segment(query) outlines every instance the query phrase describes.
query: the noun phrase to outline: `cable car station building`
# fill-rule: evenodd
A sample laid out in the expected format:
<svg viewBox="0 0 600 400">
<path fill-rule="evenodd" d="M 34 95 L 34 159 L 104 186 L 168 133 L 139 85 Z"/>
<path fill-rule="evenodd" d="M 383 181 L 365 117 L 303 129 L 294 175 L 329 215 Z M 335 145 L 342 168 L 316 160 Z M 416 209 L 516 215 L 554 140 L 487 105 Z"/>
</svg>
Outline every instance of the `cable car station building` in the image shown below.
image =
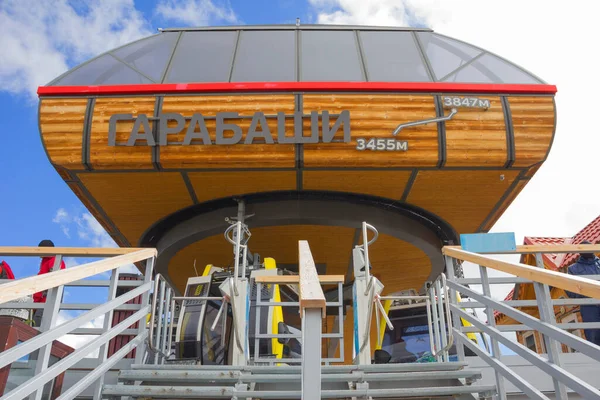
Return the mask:
<svg viewBox="0 0 600 400">
<path fill-rule="evenodd" d="M 554 88 L 525 70 L 485 50 L 425 29 L 318 26 L 289 26 L 229 27 L 168 30 L 110 51 L 75 68 L 40 89 L 39 118 L 41 137 L 50 161 L 67 184 L 119 245 L 158 248 L 156 270 L 183 293 L 187 280 L 209 264 L 225 268 L 232 264 L 231 246 L 223 237 L 228 218 L 237 217 L 241 202 L 252 237 L 248 244 L 251 252 L 276 259 L 278 266 L 297 272 L 297 240 L 308 239 L 320 274 L 344 275 L 346 283 L 352 282 L 351 251 L 359 242 L 361 222 L 367 220 L 381 232 L 370 251 L 372 273 L 385 284 L 384 294 L 423 289 L 425 282 L 435 280 L 446 267 L 440 250 L 444 244 L 458 244 L 458 234 L 488 231 L 547 158 L 555 130 Z M 346 318 L 345 332 L 351 334 L 352 318 Z"/>
</svg>

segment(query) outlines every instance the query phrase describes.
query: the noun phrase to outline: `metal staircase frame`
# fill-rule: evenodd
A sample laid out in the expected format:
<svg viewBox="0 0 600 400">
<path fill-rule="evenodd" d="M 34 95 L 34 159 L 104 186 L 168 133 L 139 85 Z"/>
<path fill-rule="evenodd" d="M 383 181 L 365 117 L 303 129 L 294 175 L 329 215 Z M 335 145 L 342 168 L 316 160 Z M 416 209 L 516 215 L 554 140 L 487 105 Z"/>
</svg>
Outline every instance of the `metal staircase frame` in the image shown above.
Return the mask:
<svg viewBox="0 0 600 400">
<path fill-rule="evenodd" d="M 600 328 L 600 323 L 556 324 L 554 305 L 600 304 L 600 276 L 579 277 L 544 269 L 542 253 L 600 253 L 600 245 L 550 245 L 546 246 L 517 246 L 517 250 L 483 254 L 468 252 L 456 246 L 443 247 L 448 275 L 454 334 L 458 343 L 467 347 L 494 369 L 499 400 L 507 399 L 504 379 L 507 380 L 532 399 L 548 400 L 548 397 L 518 373 L 506 365 L 501 358 L 500 343 L 528 361 L 540 371 L 551 376 L 554 383 L 555 396 L 556 400 L 568 400 L 567 387 L 587 399 L 600 399 L 600 390 L 592 384 L 583 380 L 562 368 L 559 343 L 563 343 L 600 363 L 600 347 L 563 329 L 570 328 Z M 499 301 L 491 296 L 490 283 L 533 283 L 537 300 L 523 300 Z M 511 330 L 532 330 L 542 333 L 548 354 L 541 355 L 501 334 Z M 492 258 L 489 254 L 535 254 L 536 267 Z M 553 300 L 550 295 L 549 285 L 591 297 L 588 299 L 569 299 Z M 465 262 L 479 268 L 479 278 L 455 278 L 454 273 L 457 263 L 466 266 Z M 490 336 L 492 347 L 490 352 L 479 347 L 465 335 L 469 332 L 482 332 Z M 496 327 L 494 314 L 495 309 L 523 324 L 506 327 Z M 520 306 L 538 306 L 540 318 L 536 318 L 516 308 Z M 474 308 L 485 308 L 487 322 L 464 310 Z M 490 278 L 488 273 L 490 269 L 513 275 L 513 277 Z M 458 349 L 459 360 L 465 360 L 464 347 L 459 344 Z M 462 327 L 461 318 L 469 322 L 473 327 Z M 475 290 L 470 285 L 481 285 L 481 292 Z M 457 294 L 470 299 L 458 301 Z"/>
</svg>

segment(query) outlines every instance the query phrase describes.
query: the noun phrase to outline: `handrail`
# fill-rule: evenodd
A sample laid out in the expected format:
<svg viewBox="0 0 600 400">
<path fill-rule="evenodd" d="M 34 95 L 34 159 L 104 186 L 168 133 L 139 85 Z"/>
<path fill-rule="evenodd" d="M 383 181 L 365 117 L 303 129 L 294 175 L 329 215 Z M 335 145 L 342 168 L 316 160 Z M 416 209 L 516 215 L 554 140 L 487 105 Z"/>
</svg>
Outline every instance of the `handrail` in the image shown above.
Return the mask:
<svg viewBox="0 0 600 400">
<path fill-rule="evenodd" d="M 151 258 L 156 257 L 157 253 L 156 249 L 142 249 L 137 251 L 103 260 L 93 262 L 82 265 L 48 273 L 43 275 L 38 275 L 13 281 L 2 285 L 2 289 L 0 292 L 0 304 L 39 292 L 60 286 L 67 285 L 72 282 L 118 268 L 126 264 L 142 261 Z"/>
<path fill-rule="evenodd" d="M 41 257 L 61 255 L 63 256 L 82 257 L 109 257 L 130 254 L 141 250 L 145 250 L 148 248 L 85 248 L 63 247 L 37 247 L 15 246 L 0 246 L 0 255 L 7 256 L 30 256 Z"/>
<path fill-rule="evenodd" d="M 475 264 L 528 279 L 572 292 L 595 298 L 600 299 L 600 283 L 593 280 L 563 273 L 535 267 L 519 263 L 514 263 L 490 258 L 484 255 L 470 252 L 453 247 L 444 247 L 442 251 L 444 255 L 452 257 L 459 260 L 471 262 Z M 600 246 L 595 246 L 596 248 L 600 248 Z M 589 251 L 585 249 L 582 251 Z"/>
<path fill-rule="evenodd" d="M 302 310 L 308 308 L 321 308 L 323 311 L 323 318 L 325 315 L 326 302 L 312 254 L 307 241 L 300 240 L 299 243 L 299 275 L 300 309 Z"/>
<path fill-rule="evenodd" d="M 168 282 L 163 277 L 161 273 L 157 273 L 154 279 L 154 289 L 152 299 L 152 305 L 150 319 L 149 323 L 150 323 L 147 340 L 148 347 L 155 353 L 161 354 L 164 358 L 168 358 L 168 354 L 164 354 L 163 351 L 155 347 L 153 341 L 153 337 L 155 314 L 156 310 L 157 300 L 159 289 L 159 284 L 161 280 L 168 285 Z M 173 316 L 170 317 L 173 319 Z"/>
<path fill-rule="evenodd" d="M 68 391 L 69 396 L 78 394 L 91 385 L 95 385 L 93 399 L 100 399 L 106 369 L 118 362 L 136 347 L 135 363 L 142 363 L 147 349 L 139 346 L 147 334 L 143 320 L 150 310 L 148 302 L 154 264 L 157 254 L 156 249 L 101 249 L 0 247 L 0 253 L 25 256 L 39 256 L 56 255 L 53 271 L 46 274 L 2 283 L 0 294 L 0 307 L 15 305 L 26 308 L 43 309 L 43 315 L 39 334 L 2 352 L 0 356 L 0 364 L 6 366 L 34 351 L 38 352 L 38 358 L 34 367 L 35 371 L 30 379 L 4 395 L 3 399 L 21 399 L 35 392 L 35 398 L 40 398 L 44 385 L 80 361 L 82 357 L 98 349 L 97 366 Z M 65 304 L 63 296 L 64 288 L 71 285 L 86 286 L 108 286 L 108 298 L 106 302 L 97 304 Z M 97 335 L 97 337 L 77 349 L 72 353 L 54 365 L 49 365 L 52 343 L 69 334 Z M 117 288 L 119 284 L 119 268 L 131 263 L 136 263 L 145 261 L 143 282 L 127 283 L 131 290 L 117 296 Z M 56 271 L 64 254 L 75 256 L 92 257 L 99 256 L 107 257 L 113 254 L 119 254 L 110 258 L 62 270 Z M 47 291 L 47 300 L 40 308 L 38 303 L 28 307 L 28 303 L 11 302 L 41 291 Z M 119 335 L 132 336 L 132 340 L 123 348 L 109 356 L 108 351 L 109 342 Z M 84 309 L 88 311 L 59 325 L 58 314 L 60 309 Z M 113 311 L 126 309 L 134 312 L 129 317 L 115 326 L 111 326 Z M 82 325 L 100 316 L 104 317 L 103 329 L 80 328 Z M 93 281 L 90 285 L 84 279 L 109 271 L 113 273 L 109 281 Z M 137 297 L 141 297 L 140 304 L 132 305 L 124 304 Z M 130 329 L 134 323 L 139 323 L 138 328 Z M 60 398 L 68 398 L 65 393 Z"/>
<path fill-rule="evenodd" d="M 517 245 L 515 251 L 501 250 L 496 250 L 487 252 L 483 251 L 479 254 L 496 254 L 501 255 L 514 254 L 528 254 L 539 253 L 544 254 L 577 253 L 600 253 L 600 244 L 592 245 L 594 244 L 561 244 L 559 245 Z M 444 249 L 451 249 L 462 250 L 462 246 L 445 246 Z"/>
</svg>

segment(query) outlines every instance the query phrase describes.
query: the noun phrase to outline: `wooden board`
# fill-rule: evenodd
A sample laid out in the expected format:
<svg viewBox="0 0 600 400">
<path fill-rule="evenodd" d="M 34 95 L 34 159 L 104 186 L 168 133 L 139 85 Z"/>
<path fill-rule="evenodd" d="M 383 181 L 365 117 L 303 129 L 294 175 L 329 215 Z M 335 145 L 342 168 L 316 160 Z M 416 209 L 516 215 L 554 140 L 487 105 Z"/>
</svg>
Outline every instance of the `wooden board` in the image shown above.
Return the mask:
<svg viewBox="0 0 600 400">
<path fill-rule="evenodd" d="M 255 279 L 256 282 L 271 284 L 298 284 L 300 281 L 300 275 L 264 275 L 262 276 L 257 276 Z M 344 275 L 320 275 L 318 276 L 320 284 L 335 284 L 340 282 L 344 282 Z"/>
<path fill-rule="evenodd" d="M 553 97 L 549 96 L 543 97 L 536 97 L 532 96 L 520 97 L 508 97 L 512 118 L 514 132 L 515 150 L 515 166 L 529 166 L 537 162 L 544 160 L 549 149 L 552 139 L 555 126 L 555 109 Z"/>
<path fill-rule="evenodd" d="M 191 198 L 180 173 L 171 172 L 107 173 L 79 173 L 78 177 L 90 193 L 96 199 L 118 228 L 132 245 L 136 245 L 144 232 L 157 220 L 192 204 Z"/>
<path fill-rule="evenodd" d="M 458 108 L 457 114 L 450 120 L 445 122 L 446 130 L 447 155 L 446 166 L 503 166 L 507 159 L 507 146 L 505 118 L 500 98 L 495 96 L 482 96 L 481 98 L 490 99 L 490 108 L 486 110 L 475 108 Z M 445 107 L 445 116 L 450 113 L 450 107 Z"/>
<path fill-rule="evenodd" d="M 53 164 L 61 165 L 67 168 L 76 169 L 83 169 L 82 158 L 82 141 L 85 113 L 88 101 L 86 98 L 68 99 L 59 99 L 45 98 L 40 101 L 39 122 L 43 143 Z"/>
<path fill-rule="evenodd" d="M 300 310 L 318 308 L 322 310 L 322 315 L 324 318 L 326 311 L 326 300 L 318 276 L 315 263 L 307 240 L 300 240 L 298 244 L 299 276 L 299 294 Z M 301 313 L 302 317 L 305 314 Z"/>
<path fill-rule="evenodd" d="M 398 200 L 401 199 L 412 172 L 408 171 L 303 171 L 303 189 L 308 190 L 319 190 L 366 194 Z"/>
<path fill-rule="evenodd" d="M 134 146 L 108 146 L 109 119 L 114 114 L 131 114 L 135 116 L 141 114 L 154 115 L 155 97 L 147 97 L 134 97 L 100 98 L 96 99 L 92 117 L 92 121 L 89 144 L 90 162 L 94 169 L 153 169 L 151 152 L 152 148 L 146 145 Z M 116 126 L 116 143 L 122 143 L 127 142 L 134 124 L 134 121 L 121 121 Z M 150 121 L 150 128 L 153 129 L 154 122 Z"/>
<path fill-rule="evenodd" d="M 350 143 L 304 144 L 304 162 L 306 167 L 325 167 L 366 166 L 372 167 L 395 166 L 435 166 L 438 161 L 438 138 L 437 123 L 408 128 L 402 132 L 396 139 L 409 141 L 408 151 L 356 151 L 357 138 L 369 139 L 374 138 L 393 138 L 392 133 L 399 124 L 436 117 L 434 97 L 430 95 L 361 94 L 304 94 L 303 99 L 303 107 L 305 114 L 314 111 L 328 111 L 332 113 L 349 110 L 350 114 L 352 139 Z M 304 124 L 304 135 L 309 136 L 311 131 L 310 119 L 305 119 Z M 331 116 L 330 127 L 335 119 Z M 339 138 L 343 137 L 340 131 Z"/>
<path fill-rule="evenodd" d="M 296 190 L 296 171 L 248 171 L 242 172 L 238 171 L 224 172 L 192 172 L 188 173 L 189 178 L 199 203 L 209 200 L 233 196 L 262 192 L 289 190 Z"/>
<path fill-rule="evenodd" d="M 447 171 L 419 171 L 406 202 L 418 206 L 436 214 L 452 225 L 458 233 L 474 233 L 508 189 L 518 174 L 518 171 L 511 170 Z M 505 180 L 500 179 L 502 174 Z"/>
<path fill-rule="evenodd" d="M 202 141 L 198 140 L 192 142 L 191 146 L 162 146 L 160 150 L 160 163 L 165 168 L 224 168 L 247 167 L 293 167 L 295 159 L 295 149 L 293 144 L 270 144 L 202 145 L 193 145 Z M 174 112 L 189 116 L 195 113 L 201 113 L 206 117 L 215 116 L 217 112 L 237 112 L 241 116 L 252 116 L 256 111 L 261 111 L 267 115 L 274 115 L 278 112 L 293 113 L 295 108 L 295 98 L 291 93 L 282 95 L 246 95 L 224 96 L 164 96 L 162 113 Z M 252 118 L 232 119 L 231 122 L 236 124 L 242 128 L 242 140 L 245 140 Z M 168 143 L 179 143 L 183 142 L 189 123 L 187 119 L 184 131 L 179 134 L 168 135 Z M 267 118 L 267 124 L 273 140 L 277 142 L 277 118 Z M 206 119 L 206 126 L 212 141 L 215 141 L 215 120 Z M 286 119 L 286 132 L 293 132 L 293 119 Z M 176 126 L 174 120 L 168 126 Z"/>
</svg>

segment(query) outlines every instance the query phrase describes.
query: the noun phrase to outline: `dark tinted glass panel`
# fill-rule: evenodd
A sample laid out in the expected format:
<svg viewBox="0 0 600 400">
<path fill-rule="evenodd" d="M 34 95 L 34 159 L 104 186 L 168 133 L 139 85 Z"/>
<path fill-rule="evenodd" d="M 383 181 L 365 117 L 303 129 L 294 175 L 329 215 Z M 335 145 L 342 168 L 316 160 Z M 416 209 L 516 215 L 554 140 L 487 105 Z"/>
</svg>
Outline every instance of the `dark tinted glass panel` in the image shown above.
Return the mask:
<svg viewBox="0 0 600 400">
<path fill-rule="evenodd" d="M 183 33 L 176 50 L 170 67 L 165 82 L 172 83 L 207 82 L 228 82 L 230 69 L 237 33 L 233 31 L 213 32 L 200 32 L 187 32 Z"/>
<path fill-rule="evenodd" d="M 232 80 L 236 82 L 267 81 L 296 81 L 296 60 L 295 31 L 246 31 L 241 33 L 236 54 Z"/>
<path fill-rule="evenodd" d="M 70 72 L 52 85 L 64 86 L 95 85 L 136 84 L 151 83 L 153 82 L 136 72 L 123 63 L 115 59 L 112 55 L 106 54 Z"/>
<path fill-rule="evenodd" d="M 441 80 L 447 75 L 456 69 L 481 53 L 482 51 L 476 48 L 455 40 L 437 35 L 430 32 L 418 32 L 417 34 L 437 80 Z"/>
<path fill-rule="evenodd" d="M 159 34 L 147 39 L 142 40 L 117 50 L 112 53 L 149 77 L 155 81 L 160 82 L 167 64 L 171 56 L 176 41 L 179 34 L 174 32 L 168 32 Z"/>
<path fill-rule="evenodd" d="M 360 33 L 363 51 L 369 80 L 385 82 L 403 81 L 407 82 L 414 81 L 429 81 L 425 66 L 417 48 L 416 44 L 411 32 L 384 32 L 366 31 Z"/>
<path fill-rule="evenodd" d="M 354 32 L 346 31 L 303 31 L 301 34 L 301 81 L 362 81 L 363 79 Z"/>
</svg>

